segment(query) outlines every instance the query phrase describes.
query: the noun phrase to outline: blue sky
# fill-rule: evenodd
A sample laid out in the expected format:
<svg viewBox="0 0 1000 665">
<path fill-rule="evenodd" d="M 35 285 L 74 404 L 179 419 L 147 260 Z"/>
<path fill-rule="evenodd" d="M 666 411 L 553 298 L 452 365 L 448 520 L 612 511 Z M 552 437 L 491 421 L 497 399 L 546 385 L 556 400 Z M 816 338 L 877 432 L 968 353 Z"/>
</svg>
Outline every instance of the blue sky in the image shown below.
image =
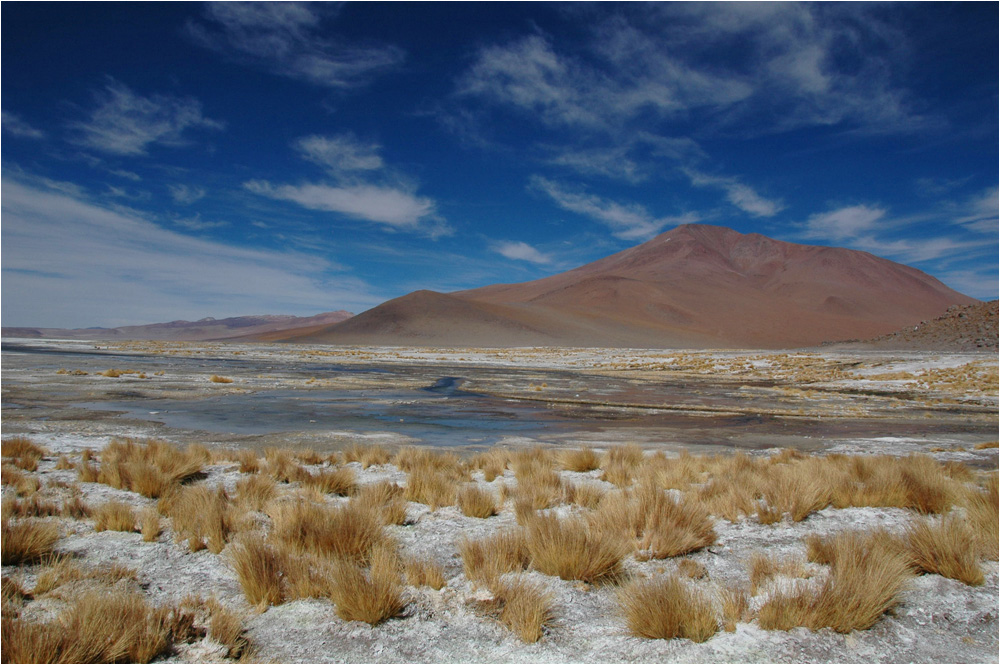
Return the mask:
<svg viewBox="0 0 1000 665">
<path fill-rule="evenodd" d="M 636 4 L 454 3 L 270 3 L 2 3 L 2 315 L 3 325 L 103 326 L 264 313 L 307 315 L 340 308 L 357 312 L 419 288 L 447 291 L 544 277 L 619 251 L 688 221 L 717 224 L 793 242 L 850 247 L 916 266 L 970 296 L 996 298 L 998 279 L 998 5 L 994 3 L 640 3 Z"/>
</svg>

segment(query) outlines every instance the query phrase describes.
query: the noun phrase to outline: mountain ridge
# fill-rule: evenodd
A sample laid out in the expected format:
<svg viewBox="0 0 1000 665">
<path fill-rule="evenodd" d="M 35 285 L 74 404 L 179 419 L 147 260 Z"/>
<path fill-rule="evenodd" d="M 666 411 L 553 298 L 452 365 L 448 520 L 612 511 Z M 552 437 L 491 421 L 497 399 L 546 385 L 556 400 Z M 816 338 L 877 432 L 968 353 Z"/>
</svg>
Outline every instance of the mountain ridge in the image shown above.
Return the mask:
<svg viewBox="0 0 1000 665">
<path fill-rule="evenodd" d="M 773 348 L 815 346 L 831 340 L 872 338 L 939 315 L 950 306 L 979 302 L 955 291 L 917 269 L 858 250 L 790 243 L 755 233 L 743 234 L 725 227 L 697 224 L 680 226 L 639 245 L 567 271 L 528 282 L 492 285 L 445 294 L 420 291 L 388 301 L 347 321 L 289 340 L 346 344 L 508 346 L 532 345 L 740 348 Z"/>
</svg>

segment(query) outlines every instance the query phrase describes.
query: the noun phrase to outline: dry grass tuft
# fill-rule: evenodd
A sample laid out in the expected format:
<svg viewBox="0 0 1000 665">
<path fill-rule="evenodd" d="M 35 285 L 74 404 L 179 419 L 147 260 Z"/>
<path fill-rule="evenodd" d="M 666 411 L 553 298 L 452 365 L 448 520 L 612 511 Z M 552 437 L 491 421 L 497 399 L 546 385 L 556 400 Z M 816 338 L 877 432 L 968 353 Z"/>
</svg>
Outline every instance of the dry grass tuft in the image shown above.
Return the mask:
<svg viewBox="0 0 1000 665">
<path fill-rule="evenodd" d="M 883 533 L 873 535 L 847 531 L 838 535 L 826 542 L 824 557 L 830 560 L 831 572 L 818 588 L 800 583 L 792 592 L 780 592 L 773 595 L 761 606 L 758 617 L 761 628 L 768 630 L 788 630 L 796 626 L 804 626 L 814 630 L 827 627 L 842 633 L 869 628 L 887 611 L 898 603 L 900 595 L 912 573 L 911 561 L 907 553 Z"/>
<path fill-rule="evenodd" d="M 991 441 L 989 442 L 983 442 L 975 445 L 973 449 L 977 450 L 994 449 L 1000 447 L 1000 442 L 996 441 Z"/>
<path fill-rule="evenodd" d="M 224 489 L 221 485 L 213 489 L 205 484 L 200 484 L 181 488 L 161 501 L 160 508 L 171 518 L 177 541 L 187 540 L 191 551 L 198 551 L 207 547 L 210 552 L 217 554 L 222 551 L 232 530 L 234 515 Z"/>
<path fill-rule="evenodd" d="M 260 459 L 255 451 L 250 449 L 240 449 L 230 453 L 230 459 L 239 464 L 239 472 L 244 473 L 257 474 L 261 469 Z"/>
<path fill-rule="evenodd" d="M 377 515 L 384 525 L 401 525 L 406 523 L 407 513 L 406 501 L 403 497 L 404 492 L 403 488 L 389 481 L 382 481 L 377 483 L 366 485 L 360 488 L 351 502 L 360 509 Z"/>
<path fill-rule="evenodd" d="M 497 499 L 492 491 L 481 489 L 474 483 L 466 486 L 459 491 L 457 497 L 457 505 L 465 516 L 480 518 L 487 518 L 496 515 L 498 511 Z"/>
<path fill-rule="evenodd" d="M 104 503 L 94 511 L 95 523 L 95 530 L 99 532 L 107 530 L 130 532 L 135 531 L 136 518 L 134 510 L 131 505 L 120 501 L 113 500 Z"/>
<path fill-rule="evenodd" d="M 256 511 L 262 511 L 266 504 L 276 496 L 276 483 L 272 476 L 255 474 L 237 481 L 235 489 L 235 502 L 246 509 Z"/>
<path fill-rule="evenodd" d="M 511 460 L 511 455 L 509 450 L 501 448 L 492 448 L 484 452 L 478 454 L 469 461 L 470 468 L 483 470 L 485 482 L 491 482 L 498 477 L 503 476 L 504 472 Z"/>
<path fill-rule="evenodd" d="M 544 630 L 550 625 L 554 617 L 552 609 L 553 595 L 542 583 L 520 578 L 497 580 L 491 588 L 494 598 L 483 606 L 488 613 L 494 616 L 505 626 L 517 635 L 525 643 L 536 643 L 543 635 Z"/>
<path fill-rule="evenodd" d="M 778 575 L 795 578 L 804 578 L 809 576 L 803 562 L 795 558 L 785 558 L 781 559 L 758 552 L 754 552 L 749 560 L 747 565 L 750 582 L 750 594 L 755 596 L 765 584 Z"/>
<path fill-rule="evenodd" d="M 587 472 L 600 468 L 600 458 L 591 448 L 582 448 L 563 451 L 559 456 L 559 460 L 562 466 L 565 470 L 577 472 Z"/>
<path fill-rule="evenodd" d="M 303 486 L 312 487 L 323 493 L 344 496 L 354 493 L 357 485 L 356 473 L 350 468 L 343 467 L 330 471 L 321 471 L 316 474 L 309 474 L 303 477 Z"/>
<path fill-rule="evenodd" d="M 550 515 L 540 515 L 528 521 L 527 530 L 527 547 L 531 557 L 532 566 L 544 574 L 555 575 L 567 580 L 579 580 L 591 583 L 598 583 L 619 580 L 623 572 L 622 561 L 628 551 L 628 546 L 612 534 L 589 528 L 585 521 L 573 518 L 562 520 Z"/>
<path fill-rule="evenodd" d="M 527 568 L 530 562 L 530 557 L 524 532 L 519 529 L 501 531 L 487 537 L 477 540 L 462 539 L 459 543 L 459 551 L 462 558 L 465 576 L 471 580 L 489 585 L 493 583 L 500 575 L 511 572 L 521 571 Z"/>
<path fill-rule="evenodd" d="M 147 506 L 141 511 L 139 516 L 140 530 L 142 534 L 142 538 L 144 542 L 156 542 L 161 534 L 161 528 L 160 517 L 157 510 L 152 506 Z"/>
<path fill-rule="evenodd" d="M 26 437 L 18 436 L 3 440 L 0 446 L 2 457 L 12 460 L 13 465 L 26 471 L 36 471 L 38 462 L 48 453 L 45 449 L 39 446 Z"/>
<path fill-rule="evenodd" d="M 270 605 L 278 605 L 283 602 L 281 557 L 276 549 L 262 542 L 259 534 L 255 537 L 249 536 L 234 543 L 229 552 L 229 560 L 235 571 L 248 603 L 262 610 Z"/>
<path fill-rule="evenodd" d="M 981 557 L 991 560 L 997 560 L 1000 547 L 1000 491 L 998 491 L 998 474 L 994 472 L 988 476 L 984 489 L 967 489 L 964 493 L 964 501 L 969 525 L 972 530 L 975 541 L 977 551 Z"/>
<path fill-rule="evenodd" d="M 382 446 L 353 443 L 350 447 L 346 448 L 343 452 L 344 463 L 358 462 L 366 469 L 372 466 L 384 465 L 390 463 L 394 457 Z"/>
<path fill-rule="evenodd" d="M 183 451 L 164 441 L 151 439 L 141 443 L 132 439 L 120 438 L 111 441 L 101 452 L 101 461 L 97 481 L 115 488 L 134 491 L 150 498 L 158 498 L 174 490 L 182 484 L 203 474 L 201 470 L 205 460 L 202 449 L 192 445 Z M 83 462 L 78 468 L 80 480 L 88 483 L 91 469 L 87 469 L 87 463 Z"/>
<path fill-rule="evenodd" d="M 45 517 L 61 515 L 63 511 L 62 506 L 41 497 L 39 493 L 33 493 L 27 499 L 5 498 L 2 503 L 2 514 L 4 519 L 15 517 Z"/>
<path fill-rule="evenodd" d="M 563 489 L 565 498 L 567 503 L 574 504 L 592 510 L 597 509 L 607 492 L 604 487 L 598 484 L 590 482 L 583 482 L 579 483 L 565 483 Z"/>
<path fill-rule="evenodd" d="M 559 504 L 563 500 L 565 493 L 563 482 L 559 474 L 552 469 L 550 459 L 546 456 L 543 462 L 536 462 L 530 463 L 523 459 L 515 460 L 515 473 L 518 483 L 513 495 L 515 503 L 520 503 L 529 505 L 532 511 L 549 508 Z"/>
<path fill-rule="evenodd" d="M 304 481 L 310 477 L 310 473 L 299 464 L 290 451 L 282 449 L 270 448 L 265 450 L 266 472 L 279 482 L 287 483 Z"/>
<path fill-rule="evenodd" d="M 972 586 L 978 586 L 984 583 L 984 576 L 978 564 L 978 552 L 972 531 L 965 523 L 955 516 L 949 516 L 934 522 L 923 520 L 916 521 L 909 526 L 906 535 L 907 542 L 917 568 L 922 572 L 939 574 L 945 577 L 951 578 Z"/>
<path fill-rule="evenodd" d="M 123 580 L 137 581 L 137 574 L 135 570 L 118 564 L 113 564 L 96 568 L 84 568 L 69 555 L 60 555 L 45 558 L 39 571 L 33 591 L 36 596 L 44 594 L 66 584 L 83 580 L 93 580 L 109 587 Z"/>
<path fill-rule="evenodd" d="M 624 446 L 615 446 L 606 453 L 603 465 L 604 472 L 601 479 L 620 487 L 626 487 L 632 484 L 645 458 L 641 448 L 634 444 L 629 444 Z"/>
<path fill-rule="evenodd" d="M 12 520 L 4 518 L 0 527 L 0 550 L 2 550 L 2 565 L 19 565 L 35 562 L 52 553 L 54 545 L 60 537 L 60 531 L 58 525 L 52 522 L 33 518 L 18 520 Z"/>
<path fill-rule="evenodd" d="M 79 482 L 84 482 L 95 483 L 99 481 L 99 467 L 95 464 L 86 461 L 82 461 L 76 465 Z"/>
<path fill-rule="evenodd" d="M 675 576 L 660 579 L 635 581 L 622 588 L 617 595 L 619 604 L 631 633 L 638 636 L 654 639 L 686 638 L 696 642 L 704 642 L 713 636 L 718 630 L 717 620 L 710 600 Z"/>
<path fill-rule="evenodd" d="M 405 564 L 405 575 L 407 584 L 414 586 L 427 586 L 438 591 L 446 585 L 446 581 L 442 567 L 437 563 L 429 559 L 410 559 Z"/>
<path fill-rule="evenodd" d="M 370 560 L 373 549 L 384 542 L 386 538 L 378 515 L 354 503 L 332 508 L 321 505 L 298 501 L 274 502 L 267 507 L 274 526 L 269 537 L 274 543 L 298 553 L 308 553 L 365 563 Z"/>
<path fill-rule="evenodd" d="M 208 628 L 208 635 L 217 642 L 227 647 L 227 658 L 238 659 L 248 656 L 252 656 L 252 646 L 246 634 L 240 615 L 224 607 L 216 600 L 212 598 L 204 604 L 210 613 Z"/>
<path fill-rule="evenodd" d="M 217 375 L 212 375 L 209 380 L 214 383 L 227 384 L 233 383 L 233 379 Z"/>
<path fill-rule="evenodd" d="M 406 604 L 401 583 L 398 556 L 391 548 L 383 546 L 375 549 L 372 554 L 370 570 L 366 571 L 356 564 L 346 560 L 339 560 L 334 563 L 331 583 L 330 596 L 335 605 L 337 614 L 346 621 L 361 621 L 373 625 L 398 615 Z"/>
<path fill-rule="evenodd" d="M 727 632 L 734 632 L 737 623 L 748 621 L 750 617 L 749 597 L 745 589 L 727 586 L 722 588 L 718 591 L 718 596 L 721 607 L 723 629 Z"/>
<path fill-rule="evenodd" d="M 690 579 L 702 579 L 708 577 L 708 571 L 705 565 L 691 559 L 683 559 L 678 562 L 678 573 Z"/>
</svg>

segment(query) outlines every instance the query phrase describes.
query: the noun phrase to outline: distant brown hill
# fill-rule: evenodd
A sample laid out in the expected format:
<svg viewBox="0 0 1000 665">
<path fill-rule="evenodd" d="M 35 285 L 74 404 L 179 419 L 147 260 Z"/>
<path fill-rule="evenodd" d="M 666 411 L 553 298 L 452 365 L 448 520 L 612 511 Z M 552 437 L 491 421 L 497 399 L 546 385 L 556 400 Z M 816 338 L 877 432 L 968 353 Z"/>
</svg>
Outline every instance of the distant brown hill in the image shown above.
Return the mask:
<svg viewBox="0 0 1000 665">
<path fill-rule="evenodd" d="M 715 226 L 683 225 L 635 247 L 572 270 L 538 280 L 516 284 L 502 284 L 447 294 L 421 290 L 385 303 L 341 323 L 287 336 L 285 340 L 353 344 L 453 346 L 521 346 L 544 345 L 669 348 L 790 348 L 817 345 L 825 341 L 875 337 L 940 315 L 951 305 L 968 305 L 980 302 L 955 291 L 921 271 L 861 251 L 795 244 Z"/>
<path fill-rule="evenodd" d="M 874 339 L 857 343 L 864 346 L 885 349 L 916 350 L 965 351 L 1000 351 L 1000 340 L 998 340 L 998 300 L 968 305 L 958 305 L 951 307 L 940 317 L 914 325 Z"/>
<path fill-rule="evenodd" d="M 80 339 L 107 340 L 111 339 L 132 340 L 199 341 L 226 339 L 239 336 L 262 335 L 279 331 L 284 335 L 301 328 L 313 330 L 337 323 L 351 317 L 351 312 L 338 311 L 324 313 L 309 317 L 299 317 L 287 315 L 266 315 L 235 317 L 221 319 L 207 318 L 192 322 L 181 320 L 163 323 L 113 328 L 63 329 L 53 328 L 3 327 L 2 337 Z"/>
</svg>

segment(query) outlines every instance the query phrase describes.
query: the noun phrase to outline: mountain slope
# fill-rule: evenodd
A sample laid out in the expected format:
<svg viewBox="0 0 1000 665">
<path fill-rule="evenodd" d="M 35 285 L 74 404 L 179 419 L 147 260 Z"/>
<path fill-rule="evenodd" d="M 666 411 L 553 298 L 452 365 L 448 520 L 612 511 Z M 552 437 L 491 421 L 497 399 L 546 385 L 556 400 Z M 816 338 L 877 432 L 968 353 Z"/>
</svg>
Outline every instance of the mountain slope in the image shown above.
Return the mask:
<svg viewBox="0 0 1000 665">
<path fill-rule="evenodd" d="M 870 338 L 940 315 L 950 306 L 977 303 L 919 270 L 855 250 L 794 244 L 708 225 L 682 225 L 643 244 L 567 272 L 521 284 L 500 284 L 445 295 L 422 291 L 392 300 L 349 320 L 294 338 L 298 341 L 341 343 L 499 346 L 554 345 L 626 347 L 745 347 L 774 348 L 812 346 L 830 340 Z"/>
</svg>

